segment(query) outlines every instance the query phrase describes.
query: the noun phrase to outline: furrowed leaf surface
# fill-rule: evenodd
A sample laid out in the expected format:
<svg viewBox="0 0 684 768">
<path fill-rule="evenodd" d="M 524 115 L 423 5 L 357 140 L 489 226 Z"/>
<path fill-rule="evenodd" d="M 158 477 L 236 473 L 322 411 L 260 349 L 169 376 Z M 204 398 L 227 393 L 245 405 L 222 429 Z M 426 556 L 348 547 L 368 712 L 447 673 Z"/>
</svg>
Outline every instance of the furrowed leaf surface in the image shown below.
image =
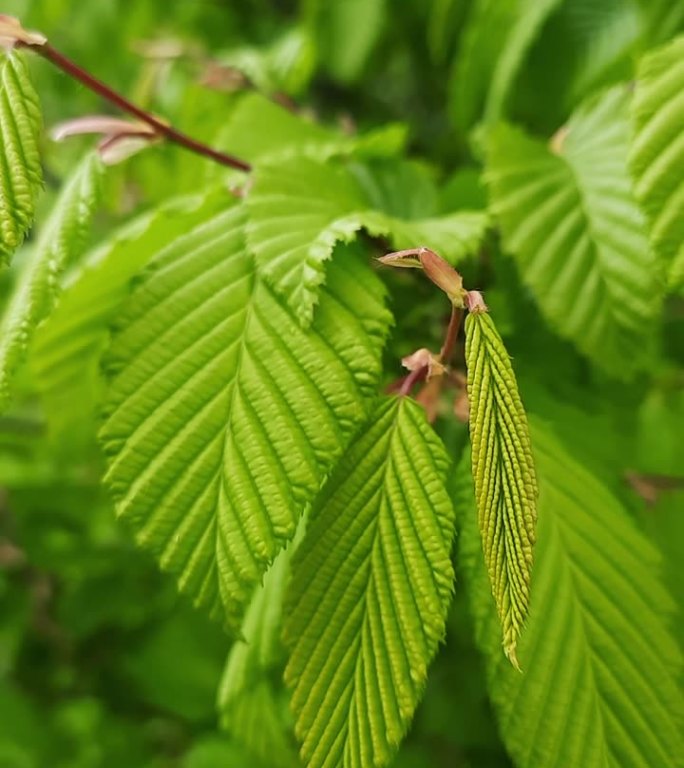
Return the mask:
<svg viewBox="0 0 684 768">
<path fill-rule="evenodd" d="M 492 212 L 501 225 L 505 249 L 515 257 L 524 283 L 529 286 L 545 316 L 558 333 L 572 340 L 592 360 L 613 374 L 627 378 L 644 361 L 649 332 L 657 315 L 661 290 L 657 264 L 648 244 L 644 220 L 633 198 L 626 164 L 629 127 L 627 118 L 628 94 L 620 85 L 581 107 L 548 147 L 513 127 L 502 123 L 489 134 L 486 177 L 490 190 Z"/>
<path fill-rule="evenodd" d="M 310 768 L 361 768 L 387 765 L 406 732 L 425 683 L 427 668 L 442 638 L 452 590 L 453 577 L 450 554 L 453 531 L 453 510 L 443 487 L 449 461 L 439 440 L 428 426 L 421 408 L 411 400 L 384 399 L 344 455 L 313 505 L 306 536 L 293 557 L 291 589 L 286 603 L 284 637 L 290 652 L 285 681 L 293 688 L 292 704 L 303 761 Z"/>
<path fill-rule="evenodd" d="M 590 472 L 567 452 L 544 423 L 532 417 L 530 423 L 540 487 L 539 521 L 529 619 L 519 645 L 519 656 L 524 675 L 514 671 L 499 653 L 499 624 L 483 562 L 466 457 L 460 468 L 457 507 L 464 510 L 458 548 L 474 617 L 478 642 L 486 658 L 490 693 L 498 717 L 501 735 L 514 762 L 521 768 L 634 768 L 681 765 L 684 748 L 682 738 L 681 654 L 667 627 L 675 605 L 659 581 L 660 555 L 635 525 L 622 505 Z"/>
<path fill-rule="evenodd" d="M 11 255 L 22 242 L 33 221 L 36 200 L 42 187 L 42 170 L 39 149 L 39 139 L 42 128 L 42 118 L 39 100 L 31 82 L 27 65 L 23 55 L 14 50 L 0 55 L 0 178 L 0 264 L 8 262 Z"/>
<path fill-rule="evenodd" d="M 538 491 L 526 415 L 519 394 L 514 372 L 502 340 L 489 314 L 477 312 L 468 314 L 465 321 L 466 353 L 472 469 L 478 513 L 478 523 L 483 545 L 484 557 L 503 632 L 503 648 L 512 664 L 517 668 L 516 646 L 528 613 Z"/>
<path fill-rule="evenodd" d="M 244 240 L 245 211 L 239 205 L 175 241 L 158 256 L 123 309 L 108 358 L 110 385 L 101 442 L 110 462 L 106 480 L 116 500 L 118 514 L 134 528 L 138 542 L 155 553 L 163 569 L 173 572 L 180 588 L 211 613 L 236 627 L 258 581 L 283 544 L 292 538 L 300 513 L 317 491 L 324 476 L 343 451 L 352 432 L 364 419 L 379 373 L 381 348 L 389 323 L 381 286 L 366 263 L 352 253 L 335 260 L 310 333 L 303 332 L 294 316 L 266 284 L 258 280 Z"/>
<path fill-rule="evenodd" d="M 87 254 L 79 265 L 64 276 L 57 304 L 49 318 L 37 328 L 29 356 L 29 360 L 36 387 L 45 409 L 51 436 L 62 450 L 90 444 L 95 432 L 96 411 L 101 392 L 100 360 L 109 340 L 111 326 L 122 303 L 130 293 L 132 280 L 165 245 L 214 216 L 229 198 L 225 193 L 217 194 L 213 191 L 206 195 L 173 199 L 160 208 L 140 216 L 113 233 L 110 238 Z"/>
<path fill-rule="evenodd" d="M 635 195 L 649 218 L 651 239 L 656 252 L 667 265 L 684 263 L 684 148 L 684 36 L 680 36 L 666 45 L 647 54 L 640 62 L 631 112 L 634 135 L 630 150 L 630 165 L 635 181 Z"/>
</svg>

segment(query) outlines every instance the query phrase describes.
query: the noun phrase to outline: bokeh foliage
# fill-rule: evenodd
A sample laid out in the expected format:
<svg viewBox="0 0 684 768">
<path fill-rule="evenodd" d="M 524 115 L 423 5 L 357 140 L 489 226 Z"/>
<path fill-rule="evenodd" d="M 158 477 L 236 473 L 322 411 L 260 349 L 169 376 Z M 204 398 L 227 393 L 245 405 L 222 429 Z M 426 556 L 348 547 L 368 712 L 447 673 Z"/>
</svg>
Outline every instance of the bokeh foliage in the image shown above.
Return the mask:
<svg viewBox="0 0 684 768">
<path fill-rule="evenodd" d="M 596 164 L 626 157 L 627 132 L 639 129 L 644 112 L 629 116 L 625 96 L 645 66 L 658 73 L 657 49 L 684 29 L 682 0 L 438 0 L 391 3 L 387 0 L 140 1 L 9 0 L 1 10 L 46 33 L 55 45 L 134 100 L 191 134 L 250 160 L 283 154 L 283 178 L 300 163 L 286 159 L 293 144 L 306 143 L 308 161 L 328 175 L 337 155 L 353 155 L 352 179 L 372 201 L 376 216 L 358 223 L 389 242 L 407 244 L 429 232 L 454 261 L 468 250 L 452 234 L 465 232 L 458 211 L 500 207 L 501 231 L 490 231 L 477 255 L 458 264 L 469 284 L 482 288 L 516 366 L 523 402 L 579 467 L 599 479 L 660 552 L 665 584 L 675 598 L 684 595 L 684 294 L 674 272 L 657 306 L 649 301 L 667 278 L 655 268 L 635 277 L 621 272 L 640 312 L 608 320 L 589 337 L 574 311 L 591 315 L 597 304 L 559 301 L 533 266 L 553 219 L 515 230 L 537 207 L 518 205 L 526 174 L 519 181 L 506 163 L 511 157 L 541 164 L 561 193 L 598 195 Z M 105 243 L 65 269 L 61 304 L 49 322 L 40 326 L 15 383 L 14 405 L 0 417 L 0 767 L 33 768 L 271 766 L 276 758 L 257 749 L 262 734 L 286 735 L 278 750 L 278 765 L 296 765 L 292 725 L 281 680 L 285 652 L 276 644 L 252 698 L 238 712 L 216 698 L 218 686 L 232 639 L 186 602 L 118 522 L 100 485 L 103 462 L 94 438 L 101 393 L 98 358 L 106 342 L 97 324 L 80 328 L 76 347 L 52 354 L 85 299 L 96 295 L 97 323 L 112 322 L 129 280 L 174 232 L 186 232 L 218 203 L 194 197 L 217 183 L 224 171 L 172 146 L 160 145 L 106 172 L 88 246 Z M 438 653 L 411 730 L 393 764 L 398 768 L 510 765 L 488 697 L 485 667 L 462 585 L 467 564 L 456 562 L 457 586 L 445 643 Z M 396 323 L 385 352 L 385 380 L 399 376 L 398 359 L 420 346 L 439 347 L 446 319 L 443 301 L 425 282 L 403 273 L 385 275 Z M 93 144 L 86 138 L 59 145 L 42 137 L 45 190 L 37 203 L 38 226 L 0 276 L 2 312 L 12 310 L 9 295 L 39 251 L 49 212 L 65 179 Z M 34 57 L 29 61 L 48 127 L 63 119 L 108 110 L 99 99 Z M 628 250 L 639 250 L 647 240 L 635 207 L 620 208 L 630 182 L 621 169 L 609 187 L 633 236 Z M 443 403 L 438 429 L 452 457 L 459 457 L 467 440 L 466 427 L 452 416 L 452 403 Z M 610 145 L 587 157 L 563 133 L 566 125 L 587 126 Z M 281 109 L 279 132 L 272 132 L 272 104 L 255 91 L 304 115 L 290 132 Z M 591 266 L 611 244 L 600 237 L 586 245 Z M 575 172 L 558 178 L 559 147 L 575 162 Z M 487 221 L 479 217 L 467 222 L 477 243 Z M 133 255 L 121 246 L 134 235 L 140 247 Z M 562 265 L 565 251 L 549 247 L 550 257 Z M 185 202 L 158 209 L 168 198 L 185 195 Z M 87 283 L 91 263 L 107 266 Z M 250 204 L 259 207 L 260 175 Z M 680 618 L 672 634 L 684 637 Z M 517 265 L 507 253 L 521 250 Z"/>
</svg>

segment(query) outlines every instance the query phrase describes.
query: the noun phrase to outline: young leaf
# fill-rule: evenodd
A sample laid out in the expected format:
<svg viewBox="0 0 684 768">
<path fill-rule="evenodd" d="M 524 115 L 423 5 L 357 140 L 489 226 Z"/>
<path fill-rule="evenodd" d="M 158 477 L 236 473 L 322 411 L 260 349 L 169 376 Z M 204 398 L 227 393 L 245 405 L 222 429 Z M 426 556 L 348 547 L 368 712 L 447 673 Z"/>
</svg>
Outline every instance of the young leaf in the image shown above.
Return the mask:
<svg viewBox="0 0 684 768">
<path fill-rule="evenodd" d="M 382 286 L 358 253 L 349 252 L 334 261 L 310 333 L 306 333 L 276 295 L 257 278 L 244 242 L 244 208 L 238 205 L 178 239 L 158 256 L 123 309 L 108 357 L 110 386 L 101 441 L 110 463 L 106 479 L 117 502 L 117 513 L 133 527 L 138 542 L 155 553 L 163 569 L 173 572 L 181 589 L 211 613 L 235 627 L 259 580 L 283 544 L 292 538 L 299 515 L 318 489 L 325 474 L 341 454 L 351 433 L 366 416 L 366 402 L 376 386 L 380 365 L 380 353 L 389 322 Z"/>
<path fill-rule="evenodd" d="M 546 316 L 560 334 L 572 340 L 586 355 L 613 374 L 627 376 L 642 363 L 649 333 L 657 313 L 660 287 L 656 262 L 648 246 L 643 218 L 633 199 L 626 164 L 628 132 L 626 90 L 618 86 L 581 107 L 548 147 L 509 125 L 500 125 L 489 133 L 486 176 L 490 189 L 492 210 L 501 225 L 505 249 L 516 258 L 524 282 L 529 286 Z"/>
<path fill-rule="evenodd" d="M 23 360 L 37 325 L 50 313 L 59 290 L 59 281 L 62 270 L 82 251 L 93 212 L 98 202 L 102 166 L 96 155 L 89 155 L 76 169 L 71 178 L 66 181 L 63 189 L 55 202 L 51 216 L 40 232 L 38 241 L 20 275 L 18 283 L 10 299 L 0 322 L 0 411 L 6 406 L 10 396 L 10 381 Z"/>
<path fill-rule="evenodd" d="M 443 484 L 449 462 L 441 444 L 427 424 L 420 406 L 407 399 L 386 399 L 381 404 L 345 454 L 314 503 L 306 535 L 293 558 L 293 575 L 287 601 L 284 638 L 291 652 L 285 680 L 293 688 L 292 707 L 296 717 L 295 731 L 302 744 L 301 755 L 308 768 L 361 768 L 387 765 L 408 727 L 425 682 L 427 668 L 443 636 L 453 577 L 450 555 L 454 514 Z"/>
<path fill-rule="evenodd" d="M 29 357 L 36 388 L 41 398 L 52 438 L 63 450 L 76 444 L 89 445 L 94 436 L 96 408 L 100 392 L 99 364 L 118 308 L 129 293 L 131 280 L 164 246 L 213 216 L 229 199 L 226 193 L 211 192 L 205 195 L 172 199 L 162 207 L 140 216 L 117 231 L 85 257 L 80 265 L 63 279 L 57 304 L 53 312 L 36 330 Z"/>
<path fill-rule="evenodd" d="M 630 154 L 630 166 L 635 179 L 635 194 L 651 223 L 651 239 L 656 252 L 667 264 L 684 259 L 684 187 L 682 183 L 682 169 L 684 165 L 684 144 L 682 128 L 684 122 L 684 35 L 648 54 L 640 62 L 631 112 L 634 134 Z"/>
<path fill-rule="evenodd" d="M 634 524 L 621 504 L 591 473 L 571 457 L 543 423 L 531 418 L 530 423 L 540 484 L 539 522 L 529 619 L 519 645 L 519 657 L 525 672 L 522 676 L 503 661 L 498 650 L 498 622 L 482 561 L 479 533 L 473 515 L 463 512 L 459 552 L 476 626 L 477 639 L 486 657 L 490 694 L 498 715 L 502 738 L 518 768 L 635 768 L 678 765 L 684 750 L 681 727 L 682 699 L 678 686 L 681 654 L 665 623 L 675 606 L 658 579 L 660 556 Z M 474 505 L 466 460 L 459 469 L 458 509 Z"/>
<path fill-rule="evenodd" d="M 349 241 L 363 224 L 355 213 L 366 207 L 361 190 L 344 167 L 320 163 L 301 157 L 257 168 L 254 174 L 254 183 L 247 200 L 249 215 L 247 234 L 249 248 L 255 256 L 260 273 L 283 296 L 304 325 L 311 321 L 320 286 L 325 278 L 325 265 L 338 241 Z"/>
<path fill-rule="evenodd" d="M 22 54 L 12 51 L 0 55 L 0 143 L 2 150 L 0 157 L 0 265 L 8 262 L 11 255 L 21 243 L 33 220 L 36 199 L 42 187 L 42 170 L 38 145 L 42 122 L 39 100 L 31 82 L 26 62 Z"/>
<path fill-rule="evenodd" d="M 526 415 L 519 394 L 516 379 L 506 350 L 489 314 L 482 312 L 474 312 L 467 315 L 465 323 L 467 377 L 472 468 L 477 504 L 477 514 L 485 561 L 503 632 L 503 645 L 505 653 L 515 667 L 519 668 L 515 649 L 528 612 L 536 522 L 537 486 Z"/>
</svg>

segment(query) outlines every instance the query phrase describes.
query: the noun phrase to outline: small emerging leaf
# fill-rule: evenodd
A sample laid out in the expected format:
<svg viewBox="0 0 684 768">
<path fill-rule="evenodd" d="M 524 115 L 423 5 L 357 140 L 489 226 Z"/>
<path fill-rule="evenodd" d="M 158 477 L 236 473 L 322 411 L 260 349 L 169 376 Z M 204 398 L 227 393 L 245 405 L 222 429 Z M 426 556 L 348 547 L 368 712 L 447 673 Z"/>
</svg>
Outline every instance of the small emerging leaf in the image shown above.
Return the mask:
<svg viewBox="0 0 684 768">
<path fill-rule="evenodd" d="M 481 309 L 468 314 L 465 321 L 470 433 L 472 449 L 472 470 L 485 560 L 502 627 L 504 651 L 514 666 L 519 669 L 516 653 L 516 645 L 528 612 L 533 551 L 535 537 L 537 486 L 526 415 L 518 391 L 516 379 L 506 350 L 489 314 Z"/>
<path fill-rule="evenodd" d="M 0 163 L 0 264 L 8 262 L 11 255 L 22 242 L 33 221 L 36 200 L 42 187 L 42 171 L 38 145 L 42 122 L 39 100 L 31 82 L 24 57 L 14 50 L 0 56 L 0 144 L 2 156 Z"/>
</svg>

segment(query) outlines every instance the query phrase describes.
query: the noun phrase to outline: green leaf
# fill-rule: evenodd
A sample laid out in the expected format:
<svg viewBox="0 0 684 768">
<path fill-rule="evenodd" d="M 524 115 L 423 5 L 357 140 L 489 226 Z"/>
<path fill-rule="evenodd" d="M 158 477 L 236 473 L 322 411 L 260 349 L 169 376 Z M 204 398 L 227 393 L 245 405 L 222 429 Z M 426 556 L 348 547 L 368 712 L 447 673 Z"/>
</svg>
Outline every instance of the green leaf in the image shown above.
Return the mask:
<svg viewBox="0 0 684 768">
<path fill-rule="evenodd" d="M 36 200 L 42 187 L 42 170 L 39 151 L 39 139 L 42 128 L 42 119 L 39 101 L 30 79 L 28 68 L 22 54 L 12 51 L 0 55 L 0 143 L 2 147 L 0 158 L 0 264 L 8 262 L 11 255 L 22 242 L 33 220 Z"/>
<path fill-rule="evenodd" d="M 338 155 L 377 156 L 394 156 L 403 150 L 406 138 L 403 125 L 390 124 L 360 135 L 344 135 L 296 114 L 260 94 L 249 93 L 242 98 L 232 112 L 218 139 L 220 146 L 253 164 L 269 162 L 273 164 L 295 156 L 302 156 L 321 161 Z"/>
<path fill-rule="evenodd" d="M 360 188 L 344 166 L 317 163 L 302 156 L 270 165 L 258 167 L 254 173 L 254 183 L 247 200 L 249 215 L 247 234 L 250 251 L 254 254 L 260 273 L 283 296 L 303 324 L 310 323 L 321 285 L 325 279 L 325 263 L 331 256 L 335 244 L 340 241 L 350 241 L 363 224 L 358 214 L 367 206 Z"/>
<path fill-rule="evenodd" d="M 372 211 L 363 217 L 364 226 L 374 233 L 385 234 L 391 241 L 393 247 L 399 249 L 425 246 L 433 250 L 453 264 L 458 264 L 466 257 L 476 255 L 483 242 L 490 223 L 488 214 L 478 211 L 461 211 L 456 213 L 419 220 L 406 220 L 376 217 Z"/>
<path fill-rule="evenodd" d="M 517 10 L 498 56 L 489 87 L 485 109 L 485 121 L 494 123 L 506 112 L 506 103 L 528 50 L 540 32 L 545 22 L 561 4 L 560 0 L 518 0 Z"/>
<path fill-rule="evenodd" d="M 64 277 L 60 296 L 53 312 L 36 330 L 29 358 L 35 386 L 41 398 L 52 438 L 62 452 L 76 443 L 89 445 L 95 430 L 95 413 L 100 394 L 100 359 L 110 335 L 110 327 L 122 302 L 129 293 L 131 280 L 155 254 L 167 244 L 208 219 L 229 199 L 225 193 L 211 192 L 205 195 L 170 200 L 167 204 L 128 223 L 85 257 L 80 265 Z"/>
<path fill-rule="evenodd" d="M 491 209 L 501 226 L 505 250 L 515 256 L 523 281 L 529 286 L 544 314 L 558 333 L 574 342 L 578 348 L 611 373 L 627 377 L 643 360 L 649 334 L 658 311 L 660 289 L 656 261 L 648 246 L 643 218 L 631 194 L 631 186 L 626 167 L 628 128 L 626 92 L 621 86 L 582 106 L 548 146 L 503 123 L 489 134 L 486 179 L 490 189 Z"/>
<path fill-rule="evenodd" d="M 475 254 L 481 245 L 489 225 L 489 217 L 482 211 L 465 210 L 439 215 L 437 190 L 426 169 L 416 163 L 387 160 L 377 160 L 351 166 L 351 170 L 373 209 L 364 213 L 360 219 L 369 231 L 389 238 L 394 248 L 399 249 L 422 246 L 430 248 L 454 264 L 462 261 L 464 257 Z"/>
<path fill-rule="evenodd" d="M 529 620 L 518 649 L 524 675 L 508 667 L 498 651 L 498 622 L 482 560 L 480 541 L 474 515 L 465 513 L 459 538 L 460 558 L 476 624 L 478 641 L 486 657 L 491 697 L 499 718 L 501 734 L 515 764 L 521 768 L 635 768 L 678 765 L 684 752 L 681 727 L 682 699 L 677 685 L 682 659 L 665 623 L 675 606 L 658 579 L 660 556 L 635 525 L 617 499 L 581 465 L 570 456 L 543 423 L 531 418 L 530 423 L 540 486 L 539 521 Z M 467 461 L 460 466 L 458 509 L 473 508 Z"/>
<path fill-rule="evenodd" d="M 101 442 L 110 462 L 106 480 L 116 500 L 118 514 L 131 525 L 140 544 L 154 552 L 163 569 L 173 573 L 180 588 L 213 615 L 235 626 L 266 568 L 285 543 L 292 538 L 300 513 L 316 492 L 325 474 L 340 456 L 352 432 L 366 417 L 366 400 L 373 394 L 380 371 L 380 355 L 390 318 L 383 305 L 384 290 L 358 252 L 344 254 L 332 264 L 311 331 L 306 334 L 278 297 L 257 276 L 245 246 L 243 206 L 231 209 L 176 240 L 157 257 L 122 310 L 108 357 L 110 385 Z"/>
<path fill-rule="evenodd" d="M 222 725 L 230 730 L 232 718 L 231 708 L 254 684 L 269 674 L 285 658 L 280 638 L 282 608 L 286 585 L 290 575 L 290 561 L 294 543 L 279 553 L 265 575 L 262 583 L 255 590 L 245 616 L 241 632 L 242 637 L 235 642 L 230 652 L 218 691 L 218 705 Z"/>
<path fill-rule="evenodd" d="M 425 682 L 428 665 L 443 637 L 453 578 L 450 553 L 453 530 L 453 509 L 443 486 L 449 462 L 441 444 L 427 424 L 421 408 L 409 399 L 384 399 L 346 453 L 314 503 L 306 535 L 293 559 L 293 576 L 286 604 L 284 638 L 290 652 L 285 681 L 293 688 L 292 707 L 296 717 L 295 731 L 302 744 L 301 755 L 308 768 L 361 768 L 387 765 L 408 727 Z"/>
<path fill-rule="evenodd" d="M 282 158 L 294 154 L 313 154 L 318 151 L 324 152 L 325 147 L 330 144 L 335 136 L 319 125 L 301 118 L 259 94 L 250 93 L 244 96 L 233 110 L 224 129 L 220 133 L 219 144 L 238 156 L 252 163 L 269 158 Z"/>
<path fill-rule="evenodd" d="M 338 80 L 344 83 L 351 83 L 361 75 L 378 38 L 382 32 L 386 14 L 386 0 L 308 0 L 308 21 L 317 46 L 321 65 Z"/>
<path fill-rule="evenodd" d="M 451 119 L 461 133 L 466 134 L 471 127 L 476 124 L 483 113 L 487 94 L 499 53 L 504 48 L 506 37 L 515 22 L 518 0 L 475 0 L 472 4 L 451 71 L 449 89 L 449 108 Z"/>
<path fill-rule="evenodd" d="M 283 93 L 297 96 L 305 90 L 311 79 L 315 62 L 315 56 L 310 35 L 305 31 L 297 27 L 284 30 L 268 47 L 258 46 L 250 46 L 232 49 L 221 55 L 220 60 L 222 64 L 236 68 L 245 74 L 256 88 L 261 92 L 271 94 Z M 237 156 L 247 159 L 241 152 L 234 150 Z"/>
<path fill-rule="evenodd" d="M 640 62 L 631 112 L 634 134 L 630 154 L 630 165 L 635 181 L 635 195 L 650 220 L 651 241 L 656 252 L 668 265 L 684 260 L 684 182 L 681 177 L 684 166 L 684 53 L 684 35 L 648 54 Z"/>
<path fill-rule="evenodd" d="M 0 322 L 0 411 L 9 402 L 11 380 L 23 361 L 37 325 L 51 312 L 59 287 L 61 273 L 82 251 L 95 207 L 99 201 L 102 166 L 96 155 L 88 155 L 65 183 L 55 203 L 50 217 L 40 232 L 38 242 L 31 252 Z"/>
<path fill-rule="evenodd" d="M 537 485 L 526 414 L 521 401 L 514 372 L 502 340 L 489 314 L 481 312 L 467 314 L 465 323 L 467 379 L 472 469 L 478 513 L 478 523 L 483 545 L 484 557 L 503 632 L 504 652 L 514 666 L 519 669 L 516 646 L 528 614 L 537 511 Z"/>
<path fill-rule="evenodd" d="M 337 242 L 349 242 L 363 228 L 373 235 L 386 235 L 396 248 L 425 245 L 434 249 L 454 263 L 477 251 L 488 227 L 489 219 L 483 212 L 469 211 L 418 219 L 404 219 L 387 213 L 398 209 L 396 201 L 388 192 L 387 185 L 395 177 L 399 186 L 416 177 L 415 173 L 382 173 L 362 167 L 330 163 L 323 164 L 307 158 L 297 157 L 258 167 L 254 175 L 254 184 L 246 202 L 249 213 L 247 228 L 248 245 L 255 257 L 260 274 L 284 297 L 304 326 L 311 321 L 321 285 L 325 280 L 325 267 Z M 426 205 L 436 206 L 436 200 L 429 202 L 430 195 L 423 184 L 418 190 L 415 210 L 424 212 Z M 408 202 L 402 209 L 407 213 L 414 212 Z M 372 210 L 371 205 L 381 206 L 384 210 Z M 413 192 L 407 184 L 406 197 Z"/>
</svg>

